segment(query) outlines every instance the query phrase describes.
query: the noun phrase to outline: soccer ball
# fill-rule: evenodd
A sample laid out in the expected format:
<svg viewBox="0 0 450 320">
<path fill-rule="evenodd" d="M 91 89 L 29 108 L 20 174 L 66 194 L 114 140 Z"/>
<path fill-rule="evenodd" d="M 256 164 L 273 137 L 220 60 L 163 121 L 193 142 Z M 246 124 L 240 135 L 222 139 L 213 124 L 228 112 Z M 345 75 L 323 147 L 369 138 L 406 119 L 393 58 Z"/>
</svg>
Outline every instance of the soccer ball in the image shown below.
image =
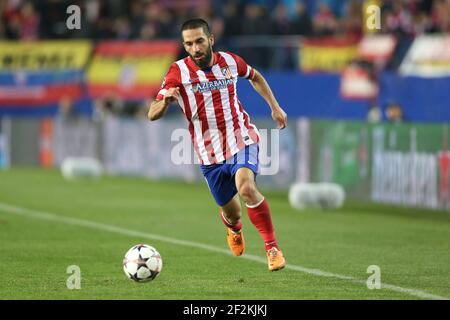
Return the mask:
<svg viewBox="0 0 450 320">
<path fill-rule="evenodd" d="M 138 244 L 129 249 L 125 255 L 123 262 L 123 269 L 128 278 L 137 282 L 145 282 L 150 281 L 156 278 L 160 273 L 162 269 L 162 260 L 161 256 L 157 250 L 153 247 L 145 244 Z"/>
</svg>

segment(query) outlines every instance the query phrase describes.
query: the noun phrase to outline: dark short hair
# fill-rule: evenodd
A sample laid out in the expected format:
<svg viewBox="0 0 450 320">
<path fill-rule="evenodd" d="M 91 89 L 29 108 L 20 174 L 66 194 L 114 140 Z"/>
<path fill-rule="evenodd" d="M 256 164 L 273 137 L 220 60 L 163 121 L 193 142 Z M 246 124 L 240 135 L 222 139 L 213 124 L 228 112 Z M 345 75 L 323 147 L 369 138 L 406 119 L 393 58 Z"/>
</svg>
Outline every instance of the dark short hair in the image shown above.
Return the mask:
<svg viewBox="0 0 450 320">
<path fill-rule="evenodd" d="M 209 35 L 210 37 L 211 33 L 208 23 L 204 20 L 200 18 L 193 18 L 195 19 L 190 19 L 184 22 L 181 27 L 181 32 L 185 30 L 197 29 L 198 28 L 203 28 L 204 32 L 208 37 Z"/>
</svg>

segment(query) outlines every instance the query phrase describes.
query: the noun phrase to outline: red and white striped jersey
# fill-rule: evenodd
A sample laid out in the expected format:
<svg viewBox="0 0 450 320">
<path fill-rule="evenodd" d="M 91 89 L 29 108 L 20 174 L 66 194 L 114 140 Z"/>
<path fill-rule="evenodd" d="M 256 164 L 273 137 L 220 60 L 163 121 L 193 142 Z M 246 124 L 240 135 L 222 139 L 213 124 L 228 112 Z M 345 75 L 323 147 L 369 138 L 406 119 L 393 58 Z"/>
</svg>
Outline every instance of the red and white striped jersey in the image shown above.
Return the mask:
<svg viewBox="0 0 450 320">
<path fill-rule="evenodd" d="M 252 79 L 255 71 L 240 57 L 232 53 L 214 52 L 214 63 L 212 67 L 207 69 L 200 69 L 189 56 L 172 64 L 155 99 L 161 100 L 168 89 L 174 87 L 180 87 L 180 95 L 178 103 L 187 119 L 194 148 L 201 164 L 208 165 L 222 162 L 237 153 L 248 145 L 259 142 L 260 138 L 258 130 L 250 121 L 250 117 L 244 110 L 242 105 L 237 96 L 236 85 L 238 76 L 248 79 Z"/>
</svg>

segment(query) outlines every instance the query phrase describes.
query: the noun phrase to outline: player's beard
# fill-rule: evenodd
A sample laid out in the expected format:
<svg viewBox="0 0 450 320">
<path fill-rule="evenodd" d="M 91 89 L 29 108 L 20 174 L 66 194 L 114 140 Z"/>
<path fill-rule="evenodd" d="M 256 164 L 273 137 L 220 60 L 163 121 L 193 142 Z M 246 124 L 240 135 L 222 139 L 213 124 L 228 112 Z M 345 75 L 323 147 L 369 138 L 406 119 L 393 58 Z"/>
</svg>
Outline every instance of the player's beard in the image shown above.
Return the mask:
<svg viewBox="0 0 450 320">
<path fill-rule="evenodd" d="M 203 58 L 199 60 L 197 59 L 196 58 L 197 54 L 193 55 L 190 55 L 192 59 L 200 69 L 204 69 L 208 67 L 212 57 L 212 47 L 210 44 L 208 48 L 207 48 Z"/>
</svg>

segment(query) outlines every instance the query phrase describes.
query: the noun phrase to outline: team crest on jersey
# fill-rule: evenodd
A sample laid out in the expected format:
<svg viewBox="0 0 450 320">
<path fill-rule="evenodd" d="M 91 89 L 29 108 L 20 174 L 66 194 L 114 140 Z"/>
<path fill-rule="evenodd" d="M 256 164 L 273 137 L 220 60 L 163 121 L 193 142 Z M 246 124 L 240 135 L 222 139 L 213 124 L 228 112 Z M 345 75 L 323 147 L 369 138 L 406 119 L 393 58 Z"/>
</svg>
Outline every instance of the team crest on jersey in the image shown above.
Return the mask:
<svg viewBox="0 0 450 320">
<path fill-rule="evenodd" d="M 221 71 L 223 75 L 224 75 L 226 79 L 230 79 L 232 78 L 232 74 L 229 68 L 230 67 L 225 67 L 220 69 L 222 70 Z"/>
</svg>

